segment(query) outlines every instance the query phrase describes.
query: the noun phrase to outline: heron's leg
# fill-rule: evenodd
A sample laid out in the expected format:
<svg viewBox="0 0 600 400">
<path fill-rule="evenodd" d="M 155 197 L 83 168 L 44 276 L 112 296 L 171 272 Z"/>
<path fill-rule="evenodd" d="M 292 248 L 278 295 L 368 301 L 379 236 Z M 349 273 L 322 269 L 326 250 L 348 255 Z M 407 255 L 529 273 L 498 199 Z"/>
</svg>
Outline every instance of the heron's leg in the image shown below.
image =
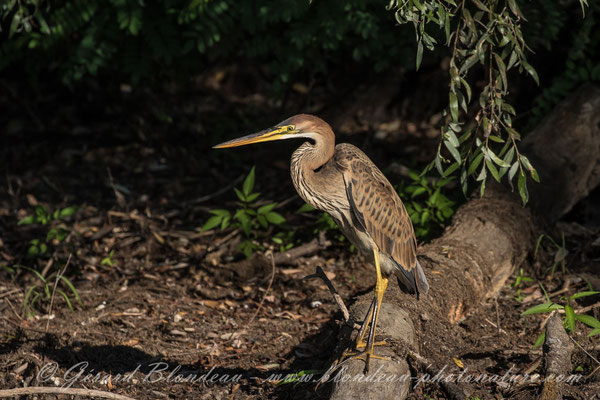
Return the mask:
<svg viewBox="0 0 600 400">
<path fill-rule="evenodd" d="M 384 341 L 378 342 L 374 341 L 377 323 L 382 303 L 383 296 L 388 284 L 388 279 L 382 276 L 380 267 L 378 250 L 374 248 L 374 256 L 377 275 L 377 281 L 375 289 L 375 295 L 362 326 L 358 334 L 355 346 L 356 351 L 345 352 L 340 359 L 334 362 L 325 376 L 329 376 L 348 362 L 355 359 L 359 359 L 365 362 L 364 374 L 368 374 L 370 358 L 390 360 L 389 357 L 378 356 L 373 353 L 374 346 L 386 344 Z M 367 331 L 368 326 L 368 334 L 366 344 L 364 341 L 364 336 Z M 366 348 L 361 351 L 358 350 L 362 347 Z"/>
<path fill-rule="evenodd" d="M 379 252 L 375 247 L 373 251 L 375 263 L 377 278 L 374 298 L 368 310 L 362 325 L 358 333 L 355 348 L 358 349 L 362 347 L 366 347 L 368 344 L 368 339 L 366 344 L 363 337 L 367 331 L 367 327 L 369 327 L 369 334 L 366 339 L 370 338 L 372 343 L 369 347 L 376 345 L 382 345 L 386 342 L 374 342 L 375 333 L 375 329 L 384 293 L 388 284 L 388 279 L 382 276 L 379 258 Z"/>
<path fill-rule="evenodd" d="M 374 314 L 373 309 L 375 308 L 376 302 L 375 297 L 370 305 L 364 320 L 358 333 L 355 345 L 356 350 L 361 347 L 365 347 L 367 345 L 364 341 L 364 336 L 371 321 Z"/>
<path fill-rule="evenodd" d="M 384 294 L 388 284 L 388 279 L 382 276 L 379 258 L 379 252 L 377 248 L 374 248 L 374 257 L 377 276 L 377 280 L 375 290 L 375 298 L 373 304 L 374 305 L 372 318 L 370 322 L 370 327 L 365 350 L 366 359 L 365 360 L 365 374 L 368 373 L 370 357 L 383 358 L 381 357 L 374 356 L 373 351 L 376 328 Z"/>
</svg>

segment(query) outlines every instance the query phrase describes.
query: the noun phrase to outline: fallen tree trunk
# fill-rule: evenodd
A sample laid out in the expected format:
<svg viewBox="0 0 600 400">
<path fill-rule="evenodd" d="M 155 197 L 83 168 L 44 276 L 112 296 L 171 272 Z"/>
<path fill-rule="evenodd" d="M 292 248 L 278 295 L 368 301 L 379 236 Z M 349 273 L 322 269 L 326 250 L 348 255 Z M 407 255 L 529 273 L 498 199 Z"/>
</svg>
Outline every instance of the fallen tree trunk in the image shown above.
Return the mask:
<svg viewBox="0 0 600 400">
<path fill-rule="evenodd" d="M 522 263 L 535 242 L 537 215 L 545 222 L 553 222 L 562 216 L 600 182 L 600 88 L 589 87 L 579 91 L 556 108 L 553 113 L 523 141 L 523 149 L 537 169 L 543 184 L 529 186 L 533 208 L 522 206 L 518 195 L 499 185 L 490 185 L 483 198 L 473 198 L 459 209 L 451 224 L 442 237 L 419 249 L 419 257 L 432 289 L 418 301 L 393 289 L 388 291 L 384 299 L 378 332 L 394 340 L 403 341 L 408 348 L 418 351 L 416 338 L 419 328 L 415 331 L 414 325 L 423 329 L 441 319 L 452 324 L 458 323 L 479 306 L 483 300 L 497 294 L 516 267 Z M 378 354 L 400 357 L 398 362 L 372 360 L 370 371 L 381 379 L 359 379 L 365 365 L 359 360 L 352 360 L 333 376 L 332 399 L 404 399 L 410 390 L 410 379 L 396 379 L 393 384 L 384 379 L 390 376 L 401 377 L 409 374 L 408 364 L 402 355 L 385 346 L 377 348 Z M 368 294 L 359 298 L 350 310 L 352 319 L 361 321 L 373 297 Z M 452 337 L 446 332 L 439 332 L 439 345 L 443 350 L 445 339 Z M 340 339 L 348 339 L 349 330 L 342 330 Z"/>
</svg>

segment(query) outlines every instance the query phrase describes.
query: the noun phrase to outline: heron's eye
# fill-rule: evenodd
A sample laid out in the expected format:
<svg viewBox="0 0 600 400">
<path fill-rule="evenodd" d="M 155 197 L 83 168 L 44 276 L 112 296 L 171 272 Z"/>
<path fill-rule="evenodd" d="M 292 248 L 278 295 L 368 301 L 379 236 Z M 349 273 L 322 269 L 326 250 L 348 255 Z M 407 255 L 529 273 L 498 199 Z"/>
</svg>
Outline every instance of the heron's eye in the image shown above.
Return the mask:
<svg viewBox="0 0 600 400">
<path fill-rule="evenodd" d="M 289 126 L 288 125 L 287 130 L 291 132 L 292 130 L 293 132 L 294 128 L 293 126 Z"/>
</svg>

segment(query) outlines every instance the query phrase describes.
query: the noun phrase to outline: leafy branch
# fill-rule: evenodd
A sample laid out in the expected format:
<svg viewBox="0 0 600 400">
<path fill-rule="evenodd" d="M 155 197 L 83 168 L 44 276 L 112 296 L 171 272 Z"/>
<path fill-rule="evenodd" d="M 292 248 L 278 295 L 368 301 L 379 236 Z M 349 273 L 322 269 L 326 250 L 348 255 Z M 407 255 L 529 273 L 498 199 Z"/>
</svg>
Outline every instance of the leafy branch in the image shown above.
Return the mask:
<svg viewBox="0 0 600 400">
<path fill-rule="evenodd" d="M 513 120 L 516 115 L 515 109 L 506 99 L 509 93 L 508 72 L 513 69 L 529 75 L 539 84 L 537 72 L 528 61 L 526 53 L 530 50 L 523 36 L 521 25 L 525 18 L 515 0 L 464 0 L 458 3 L 453 0 L 391 0 L 387 8 L 395 11 L 396 20 L 401 24 L 412 23 L 415 27 L 417 46 L 416 66 L 420 66 L 423 54 L 423 45 L 432 52 L 441 40 L 452 51 L 449 66 L 449 103 L 444 111 L 441 129 L 441 138 L 434 161 L 427 167 L 426 172 L 434 167 L 444 178 L 459 170 L 460 182 L 463 192 L 467 195 L 470 176 L 478 183 L 483 196 L 489 174 L 498 182 L 506 175 L 512 188 L 513 178 L 517 177 L 517 187 L 524 204 L 528 202 L 527 175 L 539 183 L 538 174 L 526 156 L 520 153 L 517 142 L 521 140 L 521 135 L 513 126 Z M 486 83 L 479 95 L 478 101 L 472 103 L 475 97 L 472 87 L 475 80 L 472 71 L 477 65 L 484 71 Z M 437 40 L 427 29 L 429 24 L 435 25 L 442 34 Z M 468 115 L 474 115 L 471 121 Z"/>
</svg>

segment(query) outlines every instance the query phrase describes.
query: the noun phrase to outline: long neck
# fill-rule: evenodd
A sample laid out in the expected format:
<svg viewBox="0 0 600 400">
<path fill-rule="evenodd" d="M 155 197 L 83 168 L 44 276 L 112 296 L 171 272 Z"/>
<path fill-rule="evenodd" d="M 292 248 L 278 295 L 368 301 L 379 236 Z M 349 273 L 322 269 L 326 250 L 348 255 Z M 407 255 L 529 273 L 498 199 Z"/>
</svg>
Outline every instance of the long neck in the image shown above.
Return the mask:
<svg viewBox="0 0 600 400">
<path fill-rule="evenodd" d="M 314 144 L 308 144 L 306 147 L 303 145 L 293 153 L 296 157 L 296 153 L 300 152 L 302 154 L 297 154 L 303 161 L 299 164 L 306 169 L 314 171 L 321 167 L 333 157 L 335 148 L 335 137 L 333 133 L 329 128 L 318 133 L 309 133 L 305 135 L 314 141 Z"/>
<path fill-rule="evenodd" d="M 303 199 L 314 207 L 323 210 L 327 208 L 320 200 L 321 197 L 319 192 L 326 189 L 330 182 L 329 171 L 325 168 L 316 173 L 316 170 L 322 167 L 333 157 L 335 148 L 335 139 L 332 131 L 330 135 L 316 134 L 309 136 L 315 143 L 304 142 L 292 155 L 290 169 L 292 180 L 297 191 Z"/>
</svg>

